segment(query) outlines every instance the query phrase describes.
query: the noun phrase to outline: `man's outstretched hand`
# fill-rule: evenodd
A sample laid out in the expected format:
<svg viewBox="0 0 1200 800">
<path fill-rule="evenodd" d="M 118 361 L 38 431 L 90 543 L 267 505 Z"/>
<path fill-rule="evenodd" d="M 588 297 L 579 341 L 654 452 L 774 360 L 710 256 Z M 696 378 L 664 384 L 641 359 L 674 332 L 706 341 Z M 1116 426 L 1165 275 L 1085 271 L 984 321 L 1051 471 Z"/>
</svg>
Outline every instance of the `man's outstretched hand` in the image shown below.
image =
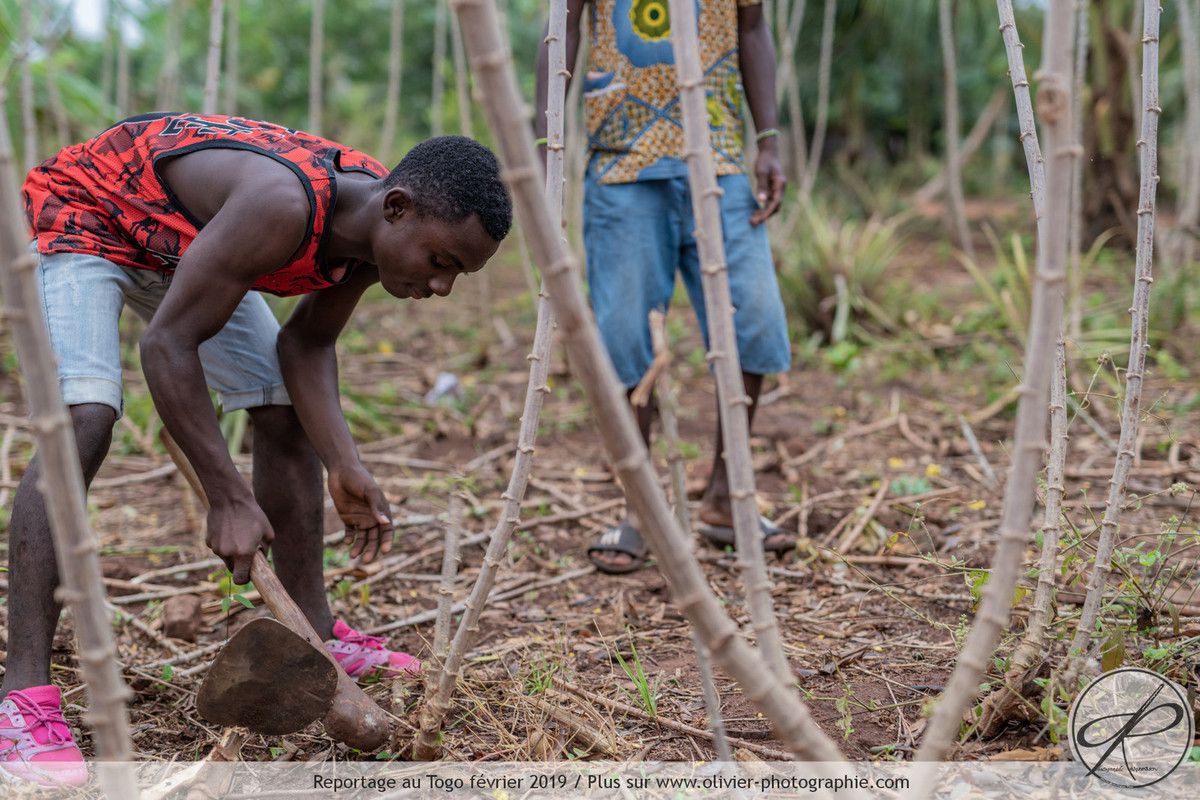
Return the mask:
<svg viewBox="0 0 1200 800">
<path fill-rule="evenodd" d="M 213 504 L 208 513 L 206 542 L 215 554 L 223 560 L 232 574 L 234 584 L 245 584 L 250 582 L 251 565 L 255 554 L 260 548 L 265 549 L 273 541 L 274 533 L 269 521 L 252 496 Z"/>
<path fill-rule="evenodd" d="M 750 221 L 752 225 L 759 225 L 779 210 L 787 182 L 777 151 L 776 139 L 772 137 L 760 143 L 755 166 L 755 175 L 756 181 L 755 198 L 760 208 L 752 214 Z"/>
<path fill-rule="evenodd" d="M 394 530 L 388 500 L 366 470 L 360 467 L 332 470 L 328 478 L 328 488 L 336 508 L 345 526 L 345 543 L 352 544 L 350 555 L 353 559 L 362 556 L 362 563 L 370 563 L 380 553 L 388 553 L 391 549 Z"/>
</svg>

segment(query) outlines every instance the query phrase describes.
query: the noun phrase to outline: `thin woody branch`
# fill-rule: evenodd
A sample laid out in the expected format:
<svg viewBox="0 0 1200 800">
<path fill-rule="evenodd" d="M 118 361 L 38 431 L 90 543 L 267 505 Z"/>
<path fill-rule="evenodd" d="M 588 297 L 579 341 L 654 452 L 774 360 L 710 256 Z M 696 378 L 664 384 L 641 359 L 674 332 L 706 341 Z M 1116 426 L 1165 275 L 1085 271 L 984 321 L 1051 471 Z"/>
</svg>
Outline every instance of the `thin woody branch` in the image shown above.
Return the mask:
<svg viewBox="0 0 1200 800">
<path fill-rule="evenodd" d="M 1021 560 L 1029 538 L 1037 475 L 1045 442 L 1052 352 L 1062 323 L 1072 161 L 1078 156 L 1071 129 L 1071 66 L 1074 20 L 1072 0 L 1050 0 L 1046 16 L 1044 61 L 1038 98 L 1050 159 L 1046 167 L 1045 225 L 1039 225 L 1038 253 L 1029 326 L 1024 357 L 1024 374 L 1018 390 L 1019 398 L 1012 459 L 1005 488 L 999 538 L 983 600 L 952 675 L 936 705 L 916 758 L 927 763 L 944 759 L 953 747 L 963 714 L 975 697 L 1001 634 L 1010 621 L 1012 593 L 1018 579 Z M 1034 165 L 1031 175 L 1037 209 L 1037 171 Z M 1002 29 L 1007 31 L 1004 5 L 1000 0 Z M 1015 40 L 1015 27 L 1005 34 L 1006 42 Z M 927 787 L 931 766 L 926 764 L 923 784 Z M 1016 87 L 1019 101 L 1026 87 Z"/>
<path fill-rule="evenodd" d="M 752 626 L 759 644 L 777 678 L 787 683 L 794 680 L 783 651 L 770 592 L 771 584 L 767 574 L 750 451 L 748 413 L 749 398 L 745 394 L 737 344 L 723 238 L 718 186 L 712 155 L 694 3 L 690 0 L 671 0 L 670 7 L 672 35 L 684 129 L 684 158 L 687 164 L 705 308 L 709 325 L 710 349 L 708 356 L 718 385 L 719 412 L 737 549 Z"/>
<path fill-rule="evenodd" d="M 1140 153 L 1140 183 L 1135 277 L 1131 315 L 1131 334 L 1118 449 L 1096 547 L 1096 555 L 1080 617 L 1068 653 L 1068 665 L 1061 681 L 1069 694 L 1074 694 L 1093 635 L 1094 627 L 1109 574 L 1130 469 L 1134 459 L 1141 412 L 1141 398 L 1148 344 L 1147 335 L 1152 274 L 1158 176 L 1158 127 L 1161 114 L 1158 74 L 1159 34 L 1161 11 L 1158 0 L 1145 0 L 1143 9 L 1142 64 L 1142 87 L 1140 95 L 1144 102 L 1138 146 Z"/>
<path fill-rule="evenodd" d="M 509 52 L 502 37 L 494 0 L 452 0 L 461 21 L 468 55 L 484 100 L 485 109 L 514 198 L 514 206 L 537 263 L 541 265 L 574 368 L 591 401 L 594 419 L 631 506 L 644 522 L 643 533 L 672 589 L 674 601 L 693 625 L 719 665 L 744 687 L 747 699 L 770 719 L 784 744 L 799 757 L 827 764 L 843 757 L 834 743 L 822 733 L 793 691 L 777 678 L 739 634 L 712 592 L 690 551 L 688 538 L 678 525 L 657 482 L 630 410 L 587 309 L 573 259 L 567 250 L 544 196 L 531 179 L 537 173 L 535 153 Z M 845 774 L 846 764 L 830 767 L 818 766 L 823 775 Z"/>
<path fill-rule="evenodd" d="M 539 419 L 545 395 L 549 393 L 550 348 L 553 340 L 554 314 L 543 282 L 538 301 L 538 314 L 530 361 L 529 375 L 512 475 L 502 498 L 504 502 L 499 519 L 491 535 L 481 568 L 466 604 L 466 609 L 443 661 L 438 650 L 437 671 L 430 679 L 431 690 L 420 715 L 420 729 L 413 746 L 415 758 L 427 760 L 438 754 L 441 728 L 466 654 L 478 635 L 480 617 L 496 579 L 498 567 L 513 533 L 520 522 L 520 506 L 528 486 Z M 550 47 L 547 120 L 548 153 L 545 192 L 548 207 L 557 218 L 561 230 L 564 163 L 563 132 L 567 69 L 565 51 L 566 0 L 552 0 L 549 27 Z"/>
<path fill-rule="evenodd" d="M 1065 492 L 1064 474 L 1068 439 L 1068 423 L 1066 409 L 1066 368 L 1065 345 L 1060 335 L 1056 348 L 1056 364 L 1051 386 L 1050 417 L 1050 453 L 1047 469 L 1047 487 L 1042 529 L 1042 542 L 1035 593 L 1025 632 L 1006 672 L 1003 684 L 984 699 L 980 716 L 976 724 L 977 732 L 986 737 L 995 734 L 1022 699 L 1024 685 L 1045 658 L 1045 633 L 1053 618 L 1053 604 L 1059 544 L 1062 527 L 1062 502 Z"/>
<path fill-rule="evenodd" d="M 96 541 L 87 521 L 84 484 L 71 419 L 60 392 L 55 359 L 43 315 L 36 257 L 27 250 L 31 235 L 24 224 L 22 204 L 17 195 L 12 146 L 7 123 L 0 114 L 0 285 L 4 298 L 3 315 L 10 326 L 25 380 L 24 386 L 41 465 L 40 488 L 48 513 L 61 582 L 58 595 L 69 606 L 75 625 L 80 667 L 87 689 L 89 712 L 86 719 L 93 731 L 97 759 L 102 762 L 126 762 L 133 760 L 126 700 L 132 695 L 123 680 L 104 591 Z M 136 798 L 139 793 L 129 764 L 102 763 L 98 773 L 108 797 Z M 3 104 L 3 92 L 0 88 L 0 108 Z"/>
</svg>

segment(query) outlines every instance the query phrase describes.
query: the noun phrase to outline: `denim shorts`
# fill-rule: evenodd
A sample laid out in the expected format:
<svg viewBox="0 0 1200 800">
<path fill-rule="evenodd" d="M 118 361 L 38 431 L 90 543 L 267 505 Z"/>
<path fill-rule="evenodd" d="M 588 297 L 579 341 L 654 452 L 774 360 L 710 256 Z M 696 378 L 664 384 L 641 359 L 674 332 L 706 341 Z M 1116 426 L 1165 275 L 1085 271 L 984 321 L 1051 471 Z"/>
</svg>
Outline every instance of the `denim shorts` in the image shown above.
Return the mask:
<svg viewBox="0 0 1200 800">
<path fill-rule="evenodd" d="M 667 310 L 679 272 L 697 318 L 706 347 L 709 343 L 689 185 L 685 176 L 617 184 L 601 184 L 590 172 L 585 180 L 584 211 L 584 238 L 590 299 L 604 343 L 621 382 L 627 387 L 635 386 L 654 359 L 647 315 L 652 309 Z M 722 228 L 741 370 L 756 374 L 786 372 L 790 366 L 789 333 L 764 225 L 752 226 L 749 218 L 758 208 L 746 175 L 738 174 L 719 177 Z"/>
<path fill-rule="evenodd" d="M 127 305 L 148 322 L 165 296 L 172 278 L 169 274 L 116 265 L 98 256 L 75 253 L 39 253 L 38 275 L 50 339 L 57 358 L 60 386 L 66 406 L 100 402 L 122 414 L 122 371 L 118 324 L 123 307 Z M 251 292 L 242 300 L 225 326 L 198 348 L 207 384 L 218 393 L 223 411 L 270 405 L 290 405 L 275 348 L 280 326 L 261 294 Z"/>
</svg>

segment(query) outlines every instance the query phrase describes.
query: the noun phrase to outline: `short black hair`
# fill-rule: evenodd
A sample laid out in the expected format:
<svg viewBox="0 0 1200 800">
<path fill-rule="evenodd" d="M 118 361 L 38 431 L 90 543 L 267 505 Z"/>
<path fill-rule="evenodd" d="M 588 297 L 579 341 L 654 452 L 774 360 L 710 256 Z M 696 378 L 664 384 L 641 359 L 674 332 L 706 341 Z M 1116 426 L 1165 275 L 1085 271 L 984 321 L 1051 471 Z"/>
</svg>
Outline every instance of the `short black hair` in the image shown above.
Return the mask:
<svg viewBox="0 0 1200 800">
<path fill-rule="evenodd" d="M 417 211 L 447 222 L 458 223 L 472 214 L 477 215 L 487 233 L 496 241 L 504 240 L 512 224 L 512 205 L 508 191 L 500 176 L 499 164 L 493 152 L 475 140 L 462 136 L 441 136 L 429 139 L 413 147 L 384 180 L 385 187 L 403 186 L 411 191 Z"/>
</svg>

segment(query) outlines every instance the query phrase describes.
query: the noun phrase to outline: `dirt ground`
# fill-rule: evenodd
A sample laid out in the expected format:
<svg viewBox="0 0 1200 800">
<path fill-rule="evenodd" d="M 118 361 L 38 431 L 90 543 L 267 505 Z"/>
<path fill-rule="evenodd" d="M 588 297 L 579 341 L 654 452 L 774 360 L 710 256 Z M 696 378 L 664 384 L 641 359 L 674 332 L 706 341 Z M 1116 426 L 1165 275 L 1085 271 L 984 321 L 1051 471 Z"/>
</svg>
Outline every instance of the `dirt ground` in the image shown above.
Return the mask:
<svg viewBox="0 0 1200 800">
<path fill-rule="evenodd" d="M 853 758 L 905 758 L 919 739 L 925 707 L 943 688 L 974 605 L 970 586 L 989 562 L 998 525 L 1003 481 L 1013 414 L 983 374 L 916 368 L 902 380 L 884 380 L 871 368 L 848 374 L 809 362 L 766 388 L 754 429 L 753 450 L 762 512 L 800 535 L 796 550 L 770 562 L 775 605 L 788 658 L 818 724 Z M 586 545 L 620 517 L 622 505 L 583 398 L 556 350 L 556 368 L 542 420 L 533 477 L 513 541 L 465 671 L 444 739 L 449 759 L 508 760 L 586 757 L 688 760 L 714 757 L 689 630 L 654 566 L 620 578 L 596 573 L 586 560 Z M 491 277 L 490 326 L 476 277 L 465 281 L 452 299 L 399 303 L 375 296 L 361 308 L 343 344 L 341 380 L 366 463 L 395 504 L 400 536 L 392 555 L 364 569 L 348 563 L 341 545 L 330 544 L 327 575 L 336 614 L 363 630 L 414 618 L 391 633 L 393 646 L 427 657 L 441 556 L 444 515 L 454 474 L 462 470 L 473 505 L 463 532 L 477 541 L 464 549 L 454 597 L 465 599 L 482 559 L 481 537 L 494 527 L 512 460 L 533 317 L 520 267 L 511 258 Z M 164 662 L 226 639 L 251 613 L 236 602 L 223 613 L 219 571 L 203 544 L 203 514 L 187 486 L 155 443 L 156 426 L 144 430 L 127 417 L 89 499 L 111 599 L 138 622 L 117 622 L 121 657 L 135 694 L 130 709 L 137 758 L 186 760 L 204 756 L 221 732 L 198 717 L 194 702 L 208 657 Z M 1148 410 L 1121 541 L 1154 537 L 1175 515 L 1194 530 L 1190 493 L 1170 494 L 1172 483 L 1200 484 L 1200 432 L 1196 412 L 1174 415 L 1164 410 L 1196 397 L 1196 386 L 1159 380 L 1145 389 Z M 687 308 L 677 308 L 674 374 L 681 387 L 681 423 L 693 510 L 705 483 L 713 448 L 714 387 L 695 352 L 699 343 Z M 1066 517 L 1087 534 L 1102 511 L 1113 451 L 1081 417 L 1073 422 Z M 316 728 L 286 737 L 250 737 L 244 759 L 343 759 L 402 754 L 423 688 L 415 681 L 397 695 L 398 741 L 384 755 L 362 756 L 333 743 Z M 731 678 L 717 672 L 723 716 L 741 757 L 782 758 L 782 748 Z M 960 758 L 1037 757 L 1055 750 L 1044 723 L 1013 722 L 998 740 L 965 742 Z M 10 370 L 0 406 L 10 432 L 3 453 L 5 507 L 31 451 Z M 204 621 L 198 643 L 170 642 L 161 636 L 163 598 L 184 590 L 202 595 Z M 735 556 L 697 544 L 709 583 L 738 623 L 748 623 Z M 84 700 L 67 615 L 56 642 L 55 680 L 65 688 L 72 722 L 79 724 Z M 1167 643 L 1200 634 L 1200 604 L 1190 572 L 1169 591 L 1184 611 Z M 422 401 L 441 371 L 457 374 L 465 394 L 454 406 L 429 406 Z M 1098 429 L 1116 437 L 1116 400 L 1097 396 L 1089 408 Z M 1081 565 L 1073 566 L 1059 602 L 1059 614 L 1075 614 Z M 652 711 L 616 656 L 641 665 L 655 700 Z M 970 419 L 980 454 L 964 438 L 959 415 Z M 140 375 L 130 370 L 126 393 L 146 392 Z M 386 705 L 392 698 L 386 685 L 368 691 Z M 656 462 L 666 485 L 665 452 L 655 448 Z M 327 532 L 341 529 L 330 509 Z M 249 446 L 238 459 L 249 470 Z"/>
</svg>

